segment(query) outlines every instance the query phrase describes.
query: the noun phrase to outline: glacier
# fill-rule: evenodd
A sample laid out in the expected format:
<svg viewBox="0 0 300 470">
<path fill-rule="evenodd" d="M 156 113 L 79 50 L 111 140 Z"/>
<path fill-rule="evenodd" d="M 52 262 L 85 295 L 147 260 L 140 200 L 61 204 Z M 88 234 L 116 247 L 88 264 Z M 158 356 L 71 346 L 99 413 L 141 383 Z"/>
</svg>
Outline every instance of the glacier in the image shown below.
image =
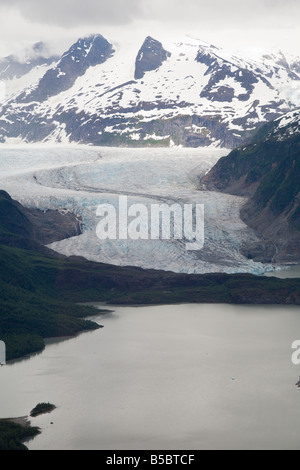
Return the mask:
<svg viewBox="0 0 300 470">
<path fill-rule="evenodd" d="M 25 206 L 45 210 L 71 211 L 82 218 L 83 233 L 76 237 L 51 244 L 49 248 L 68 256 L 80 256 L 92 261 L 124 266 L 135 266 L 144 268 L 186 273 L 212 273 L 212 272 L 261 274 L 272 269 L 272 266 L 254 262 L 245 258 L 239 251 L 244 243 L 259 241 L 257 236 L 240 218 L 240 209 L 245 202 L 244 198 L 220 193 L 196 190 L 199 177 L 205 174 L 228 150 L 212 148 L 171 148 L 167 149 L 155 148 L 139 149 L 94 147 L 75 145 L 28 145 L 22 146 L 4 145 L 0 146 L 0 187 Z M 205 247 L 199 252 L 186 251 L 184 240 L 98 240 L 96 233 L 96 227 L 99 219 L 96 215 L 97 207 L 101 204 L 112 204 L 117 208 L 120 195 L 127 195 L 129 204 L 143 203 L 148 207 L 154 203 L 205 204 Z"/>
</svg>

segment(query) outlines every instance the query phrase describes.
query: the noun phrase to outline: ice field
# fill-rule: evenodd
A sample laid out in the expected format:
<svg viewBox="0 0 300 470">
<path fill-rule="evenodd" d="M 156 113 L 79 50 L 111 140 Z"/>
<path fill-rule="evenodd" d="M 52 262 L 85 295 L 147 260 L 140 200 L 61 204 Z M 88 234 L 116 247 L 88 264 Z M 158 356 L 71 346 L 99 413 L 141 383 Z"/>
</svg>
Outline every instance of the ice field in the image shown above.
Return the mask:
<svg viewBox="0 0 300 470">
<path fill-rule="evenodd" d="M 54 243 L 50 247 L 61 254 L 82 256 L 90 260 L 118 265 L 127 265 L 189 273 L 225 272 L 229 273 L 242 272 L 260 274 L 271 268 L 244 258 L 240 253 L 240 248 L 244 242 L 257 240 L 256 235 L 240 220 L 239 211 L 244 202 L 243 198 L 219 193 L 197 191 L 197 177 L 205 174 L 228 150 L 211 148 L 189 149 L 183 148 L 153 149 L 99 148 L 84 146 L 42 146 L 28 145 L 26 146 L 1 146 L 0 151 L 0 189 L 6 190 L 12 197 L 28 207 L 34 207 L 42 210 L 53 209 L 61 211 L 71 211 L 82 218 L 84 232 L 80 236 Z M 205 204 L 205 245 L 201 251 L 187 251 L 183 240 L 99 240 L 95 231 L 100 218 L 95 213 L 100 204 L 108 203 L 118 207 L 119 195 L 127 195 L 129 204 L 143 203 L 148 207 L 153 203 Z"/>
</svg>

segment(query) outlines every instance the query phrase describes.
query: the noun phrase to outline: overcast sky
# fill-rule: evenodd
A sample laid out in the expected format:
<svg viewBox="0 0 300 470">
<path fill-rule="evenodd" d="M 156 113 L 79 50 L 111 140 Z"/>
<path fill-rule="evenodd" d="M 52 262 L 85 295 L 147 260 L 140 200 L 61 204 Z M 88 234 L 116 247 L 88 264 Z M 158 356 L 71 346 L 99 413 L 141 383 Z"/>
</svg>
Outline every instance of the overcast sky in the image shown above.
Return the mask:
<svg viewBox="0 0 300 470">
<path fill-rule="evenodd" d="M 13 52 L 29 41 L 50 40 L 64 50 L 67 45 L 76 38 L 91 33 L 101 33 L 112 40 L 127 33 L 135 33 L 141 36 L 150 34 L 158 36 L 160 31 L 169 31 L 175 34 L 192 34 L 201 39 L 221 46 L 235 48 L 251 47 L 280 48 L 300 55 L 299 44 L 299 36 L 300 0 L 135 0 L 0 0 L 0 53 Z"/>
</svg>

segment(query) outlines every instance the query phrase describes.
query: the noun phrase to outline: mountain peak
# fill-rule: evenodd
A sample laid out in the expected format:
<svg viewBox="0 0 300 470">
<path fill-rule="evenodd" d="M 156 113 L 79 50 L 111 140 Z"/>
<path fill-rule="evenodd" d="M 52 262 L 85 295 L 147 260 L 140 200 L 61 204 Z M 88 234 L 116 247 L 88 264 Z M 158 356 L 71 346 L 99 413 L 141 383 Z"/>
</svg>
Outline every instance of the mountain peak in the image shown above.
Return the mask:
<svg viewBox="0 0 300 470">
<path fill-rule="evenodd" d="M 42 102 L 49 98 L 69 89 L 73 86 L 77 78 L 84 75 L 88 68 L 94 66 L 104 63 L 114 52 L 112 45 L 101 35 L 93 35 L 86 38 L 82 38 L 72 45 L 68 51 L 64 53 L 62 57 L 59 61 L 56 66 L 49 70 L 40 81 L 37 87 L 28 95 L 23 97 L 24 102 L 38 101 Z"/>
<path fill-rule="evenodd" d="M 163 63 L 171 56 L 170 52 L 166 51 L 163 46 L 162 43 L 155 39 L 150 36 L 148 36 L 145 40 L 141 48 L 138 53 L 136 61 L 135 74 L 135 79 L 142 79 L 146 72 L 153 71 L 159 69 Z"/>
<path fill-rule="evenodd" d="M 75 60 L 89 57 L 91 64 L 98 65 L 107 52 L 112 53 L 112 46 L 102 35 L 98 34 L 99 35 L 93 35 L 83 38 L 78 39 L 78 41 L 71 46 L 69 50 L 64 53 L 60 62 L 62 62 L 65 58 L 76 54 L 76 56 L 71 59 Z"/>
</svg>

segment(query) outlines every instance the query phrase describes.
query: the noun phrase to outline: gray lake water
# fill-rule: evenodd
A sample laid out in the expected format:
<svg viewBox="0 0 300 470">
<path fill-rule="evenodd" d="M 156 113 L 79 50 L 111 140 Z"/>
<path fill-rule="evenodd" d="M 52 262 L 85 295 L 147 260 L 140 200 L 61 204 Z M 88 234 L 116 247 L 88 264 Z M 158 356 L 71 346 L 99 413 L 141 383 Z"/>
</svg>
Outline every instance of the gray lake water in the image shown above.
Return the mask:
<svg viewBox="0 0 300 470">
<path fill-rule="evenodd" d="M 281 279 L 296 278 L 300 278 L 300 267 L 299 265 L 295 265 L 287 268 L 272 272 L 265 273 L 265 276 L 270 277 L 276 277 Z"/>
<path fill-rule="evenodd" d="M 97 317 L 97 321 L 104 325 L 104 329 L 61 342 L 51 342 L 43 353 L 25 360 L 0 368 L 0 417 L 25 416 L 39 402 L 49 401 L 58 407 L 52 414 L 33 419 L 32 424 L 42 427 L 42 434 L 29 444 L 29 449 L 99 449 L 112 450 L 165 449 L 169 450 L 188 449 L 300 449 L 300 391 L 294 386 L 300 374 L 300 366 L 294 366 L 291 361 L 293 341 L 300 339 L 300 309 L 296 307 L 264 307 L 216 305 L 178 305 L 134 308 L 130 307 L 116 307 L 114 313 Z"/>
</svg>

